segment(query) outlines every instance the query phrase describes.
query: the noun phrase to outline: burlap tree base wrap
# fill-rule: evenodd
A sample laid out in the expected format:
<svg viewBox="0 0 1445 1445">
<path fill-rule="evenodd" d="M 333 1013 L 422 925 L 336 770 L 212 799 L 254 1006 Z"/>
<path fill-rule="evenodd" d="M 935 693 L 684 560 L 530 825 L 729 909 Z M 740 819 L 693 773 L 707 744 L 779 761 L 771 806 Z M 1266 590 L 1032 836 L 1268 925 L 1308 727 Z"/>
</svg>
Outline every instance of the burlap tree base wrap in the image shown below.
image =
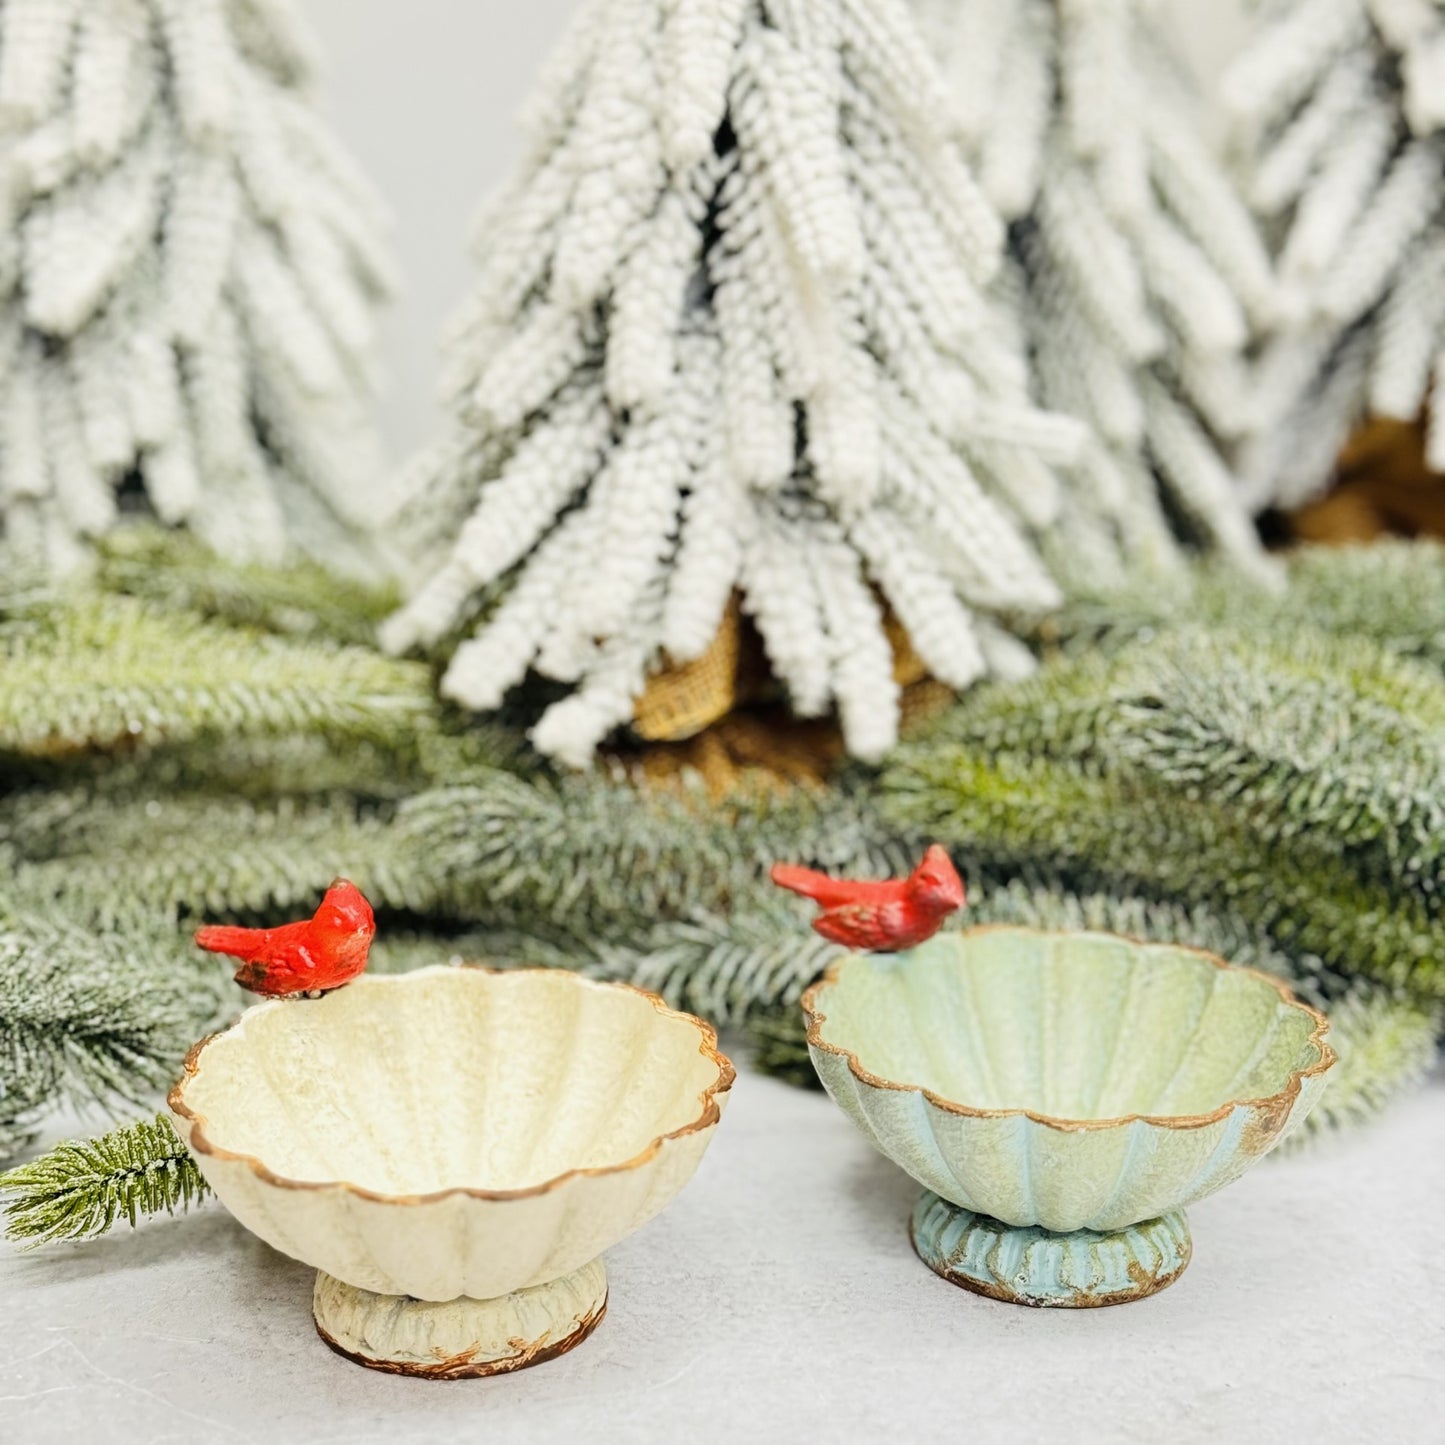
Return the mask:
<svg viewBox="0 0 1445 1445">
<path fill-rule="evenodd" d="M 835 719 L 796 719 L 788 713 L 758 637 L 734 599 L 712 644 L 697 661 L 661 671 L 653 677 L 636 705 L 632 732 L 647 748 L 614 756 L 649 783 L 664 785 L 690 775 L 700 775 L 712 797 L 721 797 L 738 788 L 822 786 L 846 756 L 841 733 Z M 902 689 L 901 728 L 904 733 L 949 704 L 953 691 L 930 678 L 901 625 L 889 612 L 884 623 L 895 657 L 894 674 Z"/>
<path fill-rule="evenodd" d="M 1445 537 L 1445 479 L 1430 471 L 1425 461 L 1424 424 L 1373 419 L 1356 434 L 1340 459 L 1338 483 L 1327 495 L 1291 514 L 1286 520 L 1293 535 L 1304 541 L 1328 543 L 1371 541 L 1387 535 L 1429 535 Z"/>
</svg>

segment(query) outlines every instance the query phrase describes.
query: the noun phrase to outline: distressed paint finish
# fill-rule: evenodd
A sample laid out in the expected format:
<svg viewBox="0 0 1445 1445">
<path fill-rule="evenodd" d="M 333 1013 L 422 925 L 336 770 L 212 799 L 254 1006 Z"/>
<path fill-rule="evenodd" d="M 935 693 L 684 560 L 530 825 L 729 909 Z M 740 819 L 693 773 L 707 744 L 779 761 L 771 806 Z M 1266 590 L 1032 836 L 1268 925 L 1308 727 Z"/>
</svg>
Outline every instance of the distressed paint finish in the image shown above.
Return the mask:
<svg viewBox="0 0 1445 1445">
<path fill-rule="evenodd" d="M 1301 1123 L 1323 1090 L 1334 1056 L 1324 1039 L 1328 1024 L 1275 980 L 1195 951 L 1096 934 L 1048 934 L 1025 929 L 989 928 L 940 937 L 906 955 L 846 958 L 805 996 L 810 1051 L 825 1088 L 878 1148 L 933 1193 L 963 1211 L 1018 1229 L 1111 1235 L 1172 1212 L 1232 1182 Z"/>
<path fill-rule="evenodd" d="M 433 1379 L 455 1379 L 507 1373 L 552 1359 L 574 1348 L 592 1334 L 607 1310 L 606 1270 L 600 1258 L 555 1281 L 490 1300 L 461 1298 L 443 1303 L 404 1299 L 357 1289 L 318 1271 L 313 1300 L 313 1315 L 318 1334 L 333 1350 L 369 1368 Z"/>
<path fill-rule="evenodd" d="M 315 1002 L 266 1002 L 193 1051 L 169 1100 L 176 1126 L 218 1197 L 241 1222 L 273 1247 L 357 1291 L 416 1302 L 491 1301 L 585 1274 L 602 1253 L 663 1209 L 692 1176 L 720 1120 L 734 1076 L 710 1026 L 633 987 L 592 982 L 563 971 L 436 967 L 397 977 L 365 977 Z"/>
<path fill-rule="evenodd" d="M 1038 1228 L 1016 1228 L 957 1207 L 931 1193 L 924 1193 L 913 1213 L 910 1234 L 915 1250 L 924 1263 L 949 1282 L 993 1299 L 1035 1307 L 1099 1307 L 1140 1300 L 1169 1286 L 1182 1274 L 1191 1256 L 1191 1240 L 1184 1215 L 1178 1211 L 1118 1231 L 1058 1233 Z"/>
</svg>

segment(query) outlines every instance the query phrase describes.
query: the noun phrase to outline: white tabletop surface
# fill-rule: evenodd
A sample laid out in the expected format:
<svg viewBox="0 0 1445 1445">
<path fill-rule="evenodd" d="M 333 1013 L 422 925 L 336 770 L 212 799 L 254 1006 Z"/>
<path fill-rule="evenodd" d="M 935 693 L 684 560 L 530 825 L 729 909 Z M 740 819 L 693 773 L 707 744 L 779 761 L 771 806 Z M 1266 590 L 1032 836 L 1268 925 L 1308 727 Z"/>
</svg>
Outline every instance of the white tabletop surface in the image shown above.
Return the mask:
<svg viewBox="0 0 1445 1445">
<path fill-rule="evenodd" d="M 1237 1184 L 1191 1210 L 1195 1259 L 1176 1286 L 1135 1306 L 1080 1312 L 1023 1310 L 972 1296 L 931 1275 L 912 1255 L 905 1229 L 916 1186 L 875 1152 L 826 1098 L 743 1072 L 715 1143 L 694 1182 L 660 1218 L 610 1253 L 611 1310 L 596 1334 L 576 1351 L 531 1370 L 489 1380 L 430 1383 L 365 1371 L 322 1347 L 308 1317 L 313 1272 L 260 1244 L 213 1203 L 190 1216 L 80 1245 L 0 1255 L 0 1440 L 6 1445 L 253 1442 L 269 1445 L 460 1442 L 952 1441 L 1076 1445 L 1093 1441 L 1435 1445 L 1445 1440 L 1445 1076 L 1395 1107 L 1381 1123 L 1294 1157 L 1267 1160 Z"/>
</svg>

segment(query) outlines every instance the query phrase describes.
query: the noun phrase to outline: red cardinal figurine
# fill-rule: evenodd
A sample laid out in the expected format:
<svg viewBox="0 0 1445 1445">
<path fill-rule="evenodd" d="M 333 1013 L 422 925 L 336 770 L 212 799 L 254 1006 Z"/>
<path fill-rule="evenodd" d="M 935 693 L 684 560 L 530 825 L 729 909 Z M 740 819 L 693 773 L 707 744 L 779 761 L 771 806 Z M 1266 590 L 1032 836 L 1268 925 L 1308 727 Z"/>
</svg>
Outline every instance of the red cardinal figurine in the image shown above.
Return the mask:
<svg viewBox="0 0 1445 1445">
<path fill-rule="evenodd" d="M 908 879 L 873 882 L 836 879 L 797 865 L 778 864 L 770 871 L 773 883 L 814 900 L 822 910 L 813 921 L 813 929 L 828 940 L 860 951 L 897 952 L 912 948 L 934 936 L 946 918 L 966 904 L 965 887 L 944 847 L 934 844 Z"/>
<path fill-rule="evenodd" d="M 205 950 L 230 955 L 244 961 L 234 980 L 244 988 L 269 998 L 307 994 L 315 996 L 350 982 L 364 970 L 375 931 L 373 910 L 361 892 L 347 879 L 334 880 L 315 914 L 310 919 L 267 930 L 230 926 L 206 926 L 196 931 L 195 942 Z"/>
</svg>

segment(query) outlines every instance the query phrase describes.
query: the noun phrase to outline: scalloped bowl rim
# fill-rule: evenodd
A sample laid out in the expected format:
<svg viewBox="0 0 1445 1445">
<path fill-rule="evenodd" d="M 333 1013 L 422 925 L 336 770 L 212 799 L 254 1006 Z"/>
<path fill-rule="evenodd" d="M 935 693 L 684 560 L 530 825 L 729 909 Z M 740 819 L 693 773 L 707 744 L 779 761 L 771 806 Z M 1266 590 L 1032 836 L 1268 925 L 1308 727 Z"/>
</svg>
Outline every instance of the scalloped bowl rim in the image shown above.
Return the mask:
<svg viewBox="0 0 1445 1445">
<path fill-rule="evenodd" d="M 166 1096 L 169 1109 L 188 1124 L 188 1145 L 195 1153 L 245 1166 L 262 1182 L 279 1188 L 301 1191 L 340 1191 L 372 1202 L 410 1206 L 436 1203 L 455 1197 L 501 1202 L 533 1198 L 550 1193 L 573 1180 L 628 1172 L 649 1163 L 669 1141 L 709 1130 L 721 1121 L 721 1103 L 737 1078 L 735 1068 L 719 1048 L 716 1029 L 704 1019 L 670 1007 L 658 994 L 625 982 L 590 979 L 561 969 L 545 967 L 500 968 L 476 963 L 446 963 L 391 975 L 365 975 L 347 988 L 363 982 L 369 987 L 404 987 L 419 979 L 462 974 L 504 980 L 542 976 L 566 978 L 582 988 L 632 993 L 646 1000 L 661 1018 L 678 1020 L 694 1028 L 699 1036 L 699 1053 L 714 1062 L 718 1075 L 700 1093 L 700 1112 L 686 1124 L 657 1136 L 630 1158 L 613 1164 L 573 1168 L 532 1186 L 496 1190 L 458 1184 L 424 1194 L 405 1194 L 376 1191 L 348 1180 L 298 1180 L 276 1173 L 256 1155 L 219 1146 L 207 1136 L 208 1119 L 185 1102 L 186 1086 L 200 1074 L 205 1049 L 239 1028 L 248 1019 L 266 1010 L 307 1006 L 307 1002 L 277 998 L 249 1008 L 232 1023 L 193 1044 L 183 1061 L 182 1074 Z"/>
<path fill-rule="evenodd" d="M 854 953 L 835 961 L 803 995 L 801 1002 L 807 1024 L 808 1046 L 845 1059 L 855 1079 L 873 1088 L 921 1094 L 933 1107 L 958 1116 L 982 1119 L 1024 1118 L 1055 1130 L 1073 1132 L 1121 1127 L 1139 1123 L 1171 1129 L 1198 1129 L 1217 1123 L 1239 1108 L 1274 1110 L 1295 1105 L 1302 1090 L 1304 1079 L 1325 1074 L 1337 1062 L 1338 1056 L 1326 1039 L 1330 1026 L 1327 1016 L 1298 998 L 1282 980 L 1260 970 L 1234 964 L 1207 950 L 1183 944 L 1158 943 L 1104 930 L 1052 930 L 1001 924 L 977 926 L 942 937 L 962 942 L 985 935 L 1000 934 L 1053 939 L 1084 938 L 1122 942 L 1143 952 L 1192 956 L 1224 970 L 1253 978 L 1278 993 L 1283 1003 L 1313 1019 L 1315 1025 L 1308 1040 L 1320 1056 L 1312 1066 L 1292 1069 L 1284 1088 L 1268 1096 L 1229 1099 L 1207 1114 L 1157 1115 L 1138 1113 L 1106 1118 L 1071 1118 L 1049 1115 L 1025 1107 L 989 1108 L 967 1105 L 944 1097 L 923 1085 L 884 1079 L 865 1068 L 856 1052 L 826 1039 L 822 1033 L 828 1017 L 819 1006 L 820 995 L 837 984 L 844 969 L 870 956 Z"/>
</svg>

